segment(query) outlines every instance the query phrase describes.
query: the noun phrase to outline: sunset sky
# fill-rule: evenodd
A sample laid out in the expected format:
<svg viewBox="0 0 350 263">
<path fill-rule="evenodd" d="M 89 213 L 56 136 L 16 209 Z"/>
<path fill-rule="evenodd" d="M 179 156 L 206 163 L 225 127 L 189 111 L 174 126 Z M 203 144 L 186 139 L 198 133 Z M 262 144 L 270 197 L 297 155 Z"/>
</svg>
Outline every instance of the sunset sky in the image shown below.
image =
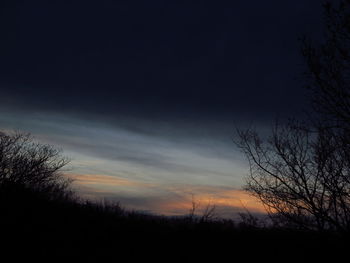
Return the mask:
<svg viewBox="0 0 350 263">
<path fill-rule="evenodd" d="M 38 141 L 59 147 L 72 160 L 64 172 L 75 180 L 74 186 L 81 195 L 92 199 L 118 201 L 125 207 L 158 214 L 177 215 L 188 213 L 193 197 L 204 206 L 209 203 L 216 204 L 219 215 L 231 218 L 244 209 L 254 212 L 264 211 L 258 202 L 241 190 L 248 171 L 248 164 L 233 142 L 236 128 L 254 127 L 261 132 L 267 132 L 275 118 L 300 117 L 307 106 L 303 63 L 298 38 L 305 35 L 317 40 L 322 36 L 322 7 L 319 0 L 251 1 L 114 1 L 110 0 L 88 1 L 13 1 L 1 1 L 0 18 L 0 129 L 4 131 L 18 130 L 31 133 Z"/>
</svg>

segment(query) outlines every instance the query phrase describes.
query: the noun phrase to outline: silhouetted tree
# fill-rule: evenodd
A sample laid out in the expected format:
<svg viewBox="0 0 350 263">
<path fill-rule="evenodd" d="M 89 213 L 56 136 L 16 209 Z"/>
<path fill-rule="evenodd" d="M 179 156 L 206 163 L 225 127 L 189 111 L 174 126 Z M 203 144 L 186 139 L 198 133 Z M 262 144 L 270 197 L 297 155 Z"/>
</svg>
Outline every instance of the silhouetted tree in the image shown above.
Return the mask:
<svg viewBox="0 0 350 263">
<path fill-rule="evenodd" d="M 296 122 L 291 122 L 286 125 L 276 125 L 271 134 L 268 138 L 262 138 L 254 130 L 238 131 L 239 138 L 238 145 L 248 158 L 250 166 L 250 174 L 247 180 L 246 189 L 260 199 L 273 219 L 285 225 L 307 229 L 332 230 L 343 232 L 350 232 L 350 94 L 350 0 L 343 1 L 336 7 L 329 3 L 325 3 L 326 31 L 326 38 L 324 44 L 317 46 L 312 45 L 310 41 L 304 39 L 302 51 L 307 63 L 309 76 L 311 81 L 312 101 L 315 111 L 308 125 L 301 125 Z"/>
<path fill-rule="evenodd" d="M 59 193 L 65 193 L 71 181 L 59 172 L 68 162 L 67 158 L 61 156 L 60 151 L 49 145 L 41 144 L 34 141 L 30 135 L 21 133 L 11 133 L 0 132 L 0 187 L 20 186 L 36 190 Z"/>
<path fill-rule="evenodd" d="M 315 45 L 309 40 L 305 38 L 303 40 L 302 53 L 307 63 L 308 69 L 307 73 L 310 81 L 309 87 L 313 93 L 312 101 L 315 109 L 322 117 L 322 121 L 326 121 L 334 127 L 349 129 L 350 123 L 350 82 L 349 78 L 350 74 L 350 0 L 341 1 L 337 6 L 329 2 L 324 5 L 325 13 L 326 26 L 324 43 L 320 45 Z"/>
<path fill-rule="evenodd" d="M 250 166 L 250 174 L 247 181 L 246 189 L 261 200 L 270 214 L 275 219 L 283 219 L 289 225 L 307 229 L 334 229 L 338 231 L 348 231 L 350 227 L 350 192 L 349 167 L 337 147 L 336 137 L 330 136 L 327 130 L 321 130 L 316 133 L 291 124 L 283 126 L 277 126 L 268 139 L 262 139 L 254 130 L 239 131 L 240 140 L 238 144 L 248 158 Z"/>
<path fill-rule="evenodd" d="M 191 207 L 189 211 L 189 214 L 187 218 L 192 222 L 197 222 L 195 221 L 202 222 L 208 222 L 216 219 L 217 218 L 216 211 L 216 206 L 209 201 L 202 210 L 202 212 L 201 214 L 197 214 L 197 209 L 198 211 L 201 206 L 201 202 L 200 201 L 196 201 L 194 195 L 192 195 Z"/>
</svg>

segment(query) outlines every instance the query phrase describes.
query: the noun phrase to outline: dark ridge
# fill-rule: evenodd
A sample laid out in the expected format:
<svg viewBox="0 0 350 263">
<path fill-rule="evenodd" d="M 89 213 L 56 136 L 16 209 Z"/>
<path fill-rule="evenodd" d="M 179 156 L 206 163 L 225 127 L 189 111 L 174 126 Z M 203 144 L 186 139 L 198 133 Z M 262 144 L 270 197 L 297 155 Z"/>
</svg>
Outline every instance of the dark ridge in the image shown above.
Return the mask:
<svg viewBox="0 0 350 263">
<path fill-rule="evenodd" d="M 125 261 L 149 260 L 153 261 L 158 260 L 166 261 L 176 259 L 186 262 L 190 260 L 214 260 L 218 262 L 227 258 L 232 260 L 243 256 L 246 260 L 257 259 L 266 259 L 270 260 L 279 259 L 309 260 L 340 257 L 345 250 L 346 238 L 334 234 L 302 231 L 269 227 L 256 227 L 230 220 L 201 221 L 189 217 L 177 218 L 147 215 L 141 213 L 127 211 L 118 204 L 105 205 L 80 200 L 71 196 L 65 196 L 46 193 L 19 185 L 2 185 L 0 192 L 0 217 L 2 244 L 2 255 L 7 255 L 14 260 L 20 257 L 39 259 L 45 259 L 49 261 L 70 259 L 102 261 L 106 260 Z"/>
</svg>

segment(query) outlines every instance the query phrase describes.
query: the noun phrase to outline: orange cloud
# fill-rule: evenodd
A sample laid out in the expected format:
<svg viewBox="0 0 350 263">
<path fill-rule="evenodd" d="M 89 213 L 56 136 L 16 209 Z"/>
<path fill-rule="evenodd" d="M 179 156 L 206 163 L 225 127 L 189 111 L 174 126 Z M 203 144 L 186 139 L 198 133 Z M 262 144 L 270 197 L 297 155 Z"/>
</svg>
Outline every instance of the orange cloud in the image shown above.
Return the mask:
<svg viewBox="0 0 350 263">
<path fill-rule="evenodd" d="M 232 189 L 228 189 L 220 187 L 210 186 L 191 187 L 181 190 L 180 189 L 176 190 L 178 194 L 183 196 L 181 200 L 169 200 L 168 202 L 164 202 L 158 205 L 157 210 L 162 211 L 166 215 L 188 213 L 192 207 L 192 201 L 194 200 L 198 206 L 198 211 L 199 215 L 208 205 L 215 205 L 219 213 L 224 208 L 228 211 L 230 207 L 236 214 L 238 211 L 243 212 L 247 211 L 252 212 L 264 213 L 266 212 L 262 204 L 254 197 L 242 190 Z M 191 192 L 191 194 L 187 193 Z"/>
<path fill-rule="evenodd" d="M 76 184 L 85 185 L 100 185 L 117 186 L 121 186 L 140 187 L 148 187 L 152 186 L 152 184 L 140 182 L 128 179 L 115 176 L 104 175 L 96 174 L 69 174 L 68 176 L 74 180 Z M 98 191 L 97 188 L 96 191 Z"/>
<path fill-rule="evenodd" d="M 92 198 L 100 197 L 104 195 L 108 196 L 119 195 L 127 192 L 132 195 L 135 194 L 141 200 L 143 195 L 146 200 L 150 195 L 153 201 L 142 206 L 142 200 L 136 208 L 133 204 L 124 203 L 127 208 L 139 210 L 148 210 L 158 214 L 169 215 L 183 215 L 188 213 L 192 206 L 192 197 L 199 206 L 197 211 L 199 215 L 208 204 L 216 206 L 219 216 L 223 216 L 231 210 L 232 213 L 243 212 L 247 210 L 251 212 L 257 212 L 264 213 L 265 209 L 258 200 L 244 191 L 230 187 L 199 185 L 172 185 L 148 183 L 115 176 L 96 174 L 70 174 L 69 177 L 75 180 L 75 184 L 80 188 L 81 192 L 85 197 Z"/>
</svg>

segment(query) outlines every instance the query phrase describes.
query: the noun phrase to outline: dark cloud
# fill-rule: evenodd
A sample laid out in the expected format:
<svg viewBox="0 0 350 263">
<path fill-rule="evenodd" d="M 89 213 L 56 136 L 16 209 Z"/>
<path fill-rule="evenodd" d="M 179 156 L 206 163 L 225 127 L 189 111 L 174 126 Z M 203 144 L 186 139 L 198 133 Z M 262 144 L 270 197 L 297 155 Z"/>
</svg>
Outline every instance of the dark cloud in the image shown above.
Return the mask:
<svg viewBox="0 0 350 263">
<path fill-rule="evenodd" d="M 321 40 L 322 8 L 319 0 L 224 1 L 160 0 L 149 1 L 79 0 L 74 1 L 58 0 L 2 0 L 0 6 L 0 129 L 18 129 L 31 132 L 43 142 L 61 147 L 72 156 L 72 173 L 108 175 L 144 182 L 157 182 L 159 186 L 127 188 L 124 184 L 116 190 L 112 184 L 82 186 L 82 192 L 90 196 L 108 198 L 139 210 L 175 214 L 187 212 L 191 201 L 189 197 L 193 191 L 205 197 L 211 192 L 216 199 L 220 214 L 230 216 L 242 210 L 240 202 L 230 205 L 231 198 L 240 197 L 239 192 L 217 186 L 230 185 L 240 189 L 247 166 L 231 140 L 235 127 L 254 124 L 261 133 L 277 115 L 298 115 L 308 103 L 301 74 L 304 70 L 303 61 L 300 55 L 298 37 L 304 34 Z M 197 185 L 198 189 L 180 187 L 187 184 Z M 199 185 L 214 186 L 217 188 L 200 187 Z"/>
<path fill-rule="evenodd" d="M 103 1 L 6 1 L 1 5 L 0 78 L 2 95 L 0 101 L 3 106 L 44 111 L 75 112 L 86 116 L 91 113 L 112 116 L 139 116 L 143 118 L 193 118 L 214 119 L 219 117 L 250 118 L 267 118 L 278 113 L 291 113 L 305 103 L 301 81 L 296 79 L 302 71 L 302 61 L 299 55 L 298 36 L 304 33 L 319 32 L 321 15 L 320 3 L 316 0 L 280 1 L 166 1 Z"/>
</svg>

